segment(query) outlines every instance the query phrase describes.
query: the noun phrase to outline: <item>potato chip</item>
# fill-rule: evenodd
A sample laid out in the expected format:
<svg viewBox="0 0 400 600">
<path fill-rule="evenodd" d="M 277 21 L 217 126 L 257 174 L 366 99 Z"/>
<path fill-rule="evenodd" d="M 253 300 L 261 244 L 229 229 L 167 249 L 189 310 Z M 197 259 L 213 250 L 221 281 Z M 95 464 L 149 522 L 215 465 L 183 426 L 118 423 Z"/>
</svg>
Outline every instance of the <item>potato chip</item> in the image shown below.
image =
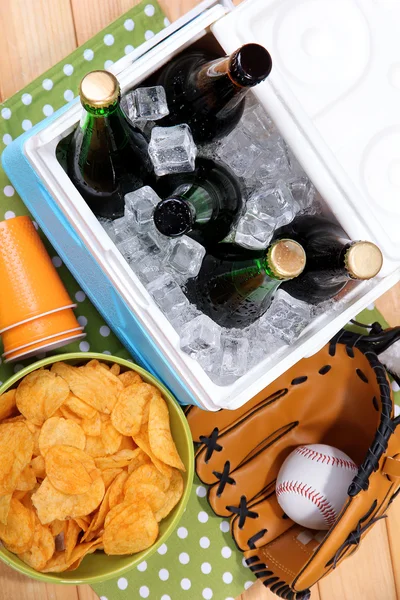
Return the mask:
<svg viewBox="0 0 400 600">
<path fill-rule="evenodd" d="M 146 464 L 139 467 L 129 475 L 124 487 L 125 494 L 128 490 L 128 489 L 142 483 L 155 485 L 159 490 L 166 491 L 170 485 L 170 479 L 156 469 L 154 465 L 150 464 Z"/>
<path fill-rule="evenodd" d="M 138 383 L 142 383 L 143 380 L 137 372 L 130 370 L 127 371 L 123 373 L 122 373 L 118 376 L 119 380 L 123 383 L 124 387 L 128 387 L 129 385 Z"/>
<path fill-rule="evenodd" d="M 101 423 L 101 436 L 87 436 L 85 450 L 89 454 L 95 458 L 114 454 L 117 452 L 120 446 L 122 438 L 121 434 L 116 430 L 110 420 L 108 418 Z"/>
<path fill-rule="evenodd" d="M 34 424 L 28 420 L 23 419 L 30 432 L 32 433 L 33 437 L 33 455 L 36 456 L 40 455 L 39 444 L 39 438 L 41 431 L 41 427 Z"/>
<path fill-rule="evenodd" d="M 97 551 L 98 550 L 103 550 L 102 538 L 91 540 L 93 541 L 89 543 L 93 544 L 90 548 L 75 561 L 69 565 L 66 571 L 72 571 L 77 569 L 87 554 L 91 554 Z"/>
<path fill-rule="evenodd" d="M 101 478 L 100 470 L 96 466 L 92 457 L 82 450 L 71 446 L 61 445 L 56 446 L 51 446 L 47 451 L 45 458 L 46 474 L 51 484 L 59 491 L 65 494 L 74 495 L 85 494 L 90 488 L 92 484 L 96 479 Z"/>
<path fill-rule="evenodd" d="M 11 502 L 12 494 L 5 494 L 7 495 L 0 496 L 0 523 L 6 525 Z"/>
<path fill-rule="evenodd" d="M 128 474 L 130 474 L 134 471 L 139 467 L 145 464 L 151 464 L 151 460 L 149 456 L 140 448 L 136 448 L 138 449 L 135 451 L 135 455 L 133 458 L 129 463 L 128 468 Z"/>
<path fill-rule="evenodd" d="M 67 419 L 71 420 L 78 424 L 80 427 L 82 422 L 82 421 L 81 417 L 80 417 L 70 409 L 64 405 L 63 404 L 60 408 L 53 416 L 61 417 Z"/>
<path fill-rule="evenodd" d="M 64 445 L 71 446 L 83 450 L 86 444 L 86 437 L 83 430 L 78 424 L 71 420 L 61 417 L 51 417 L 43 424 L 39 438 L 39 446 L 40 452 L 44 457 L 51 446 Z"/>
<path fill-rule="evenodd" d="M 149 442 L 148 435 L 147 424 L 142 426 L 142 427 L 139 433 L 134 436 L 134 440 L 137 445 L 147 454 L 156 468 L 169 479 L 171 476 L 172 471 L 172 467 L 166 464 L 161 460 L 158 459 L 151 450 Z"/>
<path fill-rule="evenodd" d="M 105 492 L 105 487 L 102 477 L 97 478 L 86 493 L 77 495 L 65 494 L 56 489 L 51 483 L 48 477 L 46 477 L 35 494 L 32 495 L 32 502 L 36 509 L 38 517 L 42 524 L 47 524 L 57 519 L 75 518 L 90 514 L 98 507 L 102 500 Z"/>
<path fill-rule="evenodd" d="M 58 374 L 68 383 L 69 387 L 73 394 L 97 410 L 106 414 L 110 414 L 117 400 L 117 396 L 123 385 L 116 376 L 109 371 L 101 367 L 98 361 L 90 361 L 94 364 L 88 364 L 82 367 L 73 367 L 62 362 L 56 363 L 52 366 L 52 372 Z"/>
<path fill-rule="evenodd" d="M 26 418 L 36 425 L 41 426 L 46 419 L 53 415 L 57 409 L 61 406 L 69 394 L 69 388 L 66 382 L 56 374 L 46 370 L 40 369 L 29 374 L 22 380 L 17 389 L 16 394 L 16 402 L 18 409 Z"/>
<path fill-rule="evenodd" d="M 116 363 L 115 363 L 111 366 L 110 371 L 113 375 L 118 376 L 120 373 L 120 365 L 119 365 Z"/>
<path fill-rule="evenodd" d="M 123 471 L 115 478 L 110 487 L 109 500 L 109 508 L 111 509 L 118 504 L 122 503 L 124 499 L 125 492 L 124 491 L 124 487 L 125 483 L 128 478 L 128 474 L 127 471 Z"/>
<path fill-rule="evenodd" d="M 31 460 L 30 464 L 32 468 L 35 475 L 36 479 L 44 479 L 46 475 L 44 457 L 40 455 L 41 456 L 37 456 Z"/>
<path fill-rule="evenodd" d="M 158 524 L 149 505 L 144 502 L 139 505 L 126 504 L 118 505 L 108 513 L 109 520 L 105 527 L 103 535 L 104 552 L 109 555 L 121 555 L 139 552 L 148 548 L 156 541 L 158 534 Z M 113 514 L 113 510 L 118 512 Z"/>
<path fill-rule="evenodd" d="M 166 503 L 166 494 L 159 488 L 152 484 L 144 483 L 140 483 L 130 487 L 127 491 L 125 497 L 125 502 L 130 502 L 134 505 L 139 505 L 143 502 L 147 502 L 155 515 Z"/>
<path fill-rule="evenodd" d="M 170 430 L 169 416 L 168 407 L 165 401 L 160 394 L 154 394 L 150 403 L 148 430 L 149 441 L 151 450 L 157 458 L 172 467 L 185 471 L 185 467 L 179 455 Z"/>
<path fill-rule="evenodd" d="M 96 409 L 91 406 L 74 395 L 74 394 L 70 393 L 63 405 L 74 413 L 78 416 L 83 419 L 90 419 L 94 417 L 97 413 Z"/>
<path fill-rule="evenodd" d="M 70 559 L 73 551 L 77 544 L 78 538 L 81 531 L 80 527 L 74 519 L 70 519 L 67 526 L 65 536 L 65 545 L 66 561 L 68 562 Z"/>
<path fill-rule="evenodd" d="M 41 572 L 46 573 L 56 573 L 66 571 L 72 564 L 77 563 L 75 568 L 79 566 L 80 562 L 84 557 L 87 554 L 95 551 L 98 546 L 102 543 L 100 539 L 78 545 L 74 548 L 68 562 L 66 559 L 66 552 L 55 552 L 52 558 L 48 562 L 45 567 L 41 569 Z"/>
<path fill-rule="evenodd" d="M 7 524 L 0 523 L 0 539 L 11 552 L 18 554 L 28 551 L 32 544 L 35 527 L 35 513 L 29 510 L 19 501 L 11 497 L 10 508 L 8 514 Z"/>
<path fill-rule="evenodd" d="M 90 523 L 83 517 L 77 517 L 74 519 L 82 531 L 86 532 L 88 529 L 90 525 Z"/>
<path fill-rule="evenodd" d="M 35 473 L 31 465 L 29 463 L 21 473 L 16 485 L 16 490 L 23 491 L 28 491 L 33 490 L 37 482 Z"/>
<path fill-rule="evenodd" d="M 121 468 L 112 468 L 108 469 L 102 470 L 102 477 L 105 484 L 105 486 L 106 490 L 107 490 L 115 478 L 122 470 Z"/>
<path fill-rule="evenodd" d="M 94 416 L 89 419 L 84 417 L 81 421 L 81 426 L 84 432 L 88 436 L 92 436 L 96 437 L 101 435 L 101 424 L 100 413 L 96 412 Z"/>
<path fill-rule="evenodd" d="M 67 522 L 60 520 L 56 519 L 48 524 L 48 526 L 54 538 L 66 529 Z"/>
<path fill-rule="evenodd" d="M 23 470 L 29 463 L 32 457 L 33 445 L 33 436 L 24 422 L 17 422 L 13 423 L 0 424 L 0 495 L 11 493 L 15 490 L 19 478 Z"/>
<path fill-rule="evenodd" d="M 7 419 L 5 418 L 11 417 L 17 412 L 16 401 L 16 390 L 12 389 L 0 395 L 0 420 Z"/>
<path fill-rule="evenodd" d="M 183 494 L 184 490 L 184 484 L 183 479 L 181 474 L 178 470 L 174 469 L 172 474 L 171 481 L 170 485 L 168 489 L 165 493 L 166 499 L 164 505 L 154 514 L 158 523 L 167 516 L 179 502 Z"/>
<path fill-rule="evenodd" d="M 133 436 L 139 432 L 142 424 L 144 409 L 147 403 L 149 403 L 153 396 L 160 393 L 155 387 L 145 383 L 137 383 L 124 388 L 120 393 L 111 415 L 111 419 L 114 426 L 120 433 L 126 436 Z"/>
<path fill-rule="evenodd" d="M 19 554 L 19 558 L 24 562 L 33 568 L 39 571 L 43 569 L 52 557 L 55 551 L 55 541 L 50 528 L 42 525 L 36 517 L 36 521 L 32 545 L 28 551 Z"/>
<path fill-rule="evenodd" d="M 100 505 L 98 509 L 94 514 L 90 525 L 83 536 L 81 542 L 90 541 L 96 537 L 97 537 L 98 533 L 103 527 L 106 517 L 109 512 L 110 508 L 109 501 L 110 487 L 106 492 Z"/>
<path fill-rule="evenodd" d="M 120 446 L 118 450 L 118 451 L 126 449 L 133 450 L 137 449 L 138 448 L 134 441 L 133 442 L 133 438 L 127 436 L 123 436 L 121 442 Z"/>
<path fill-rule="evenodd" d="M 178 464 L 176 449 L 170 432 L 168 410 L 157 387 L 143 382 L 139 374 L 131 370 L 121 373 L 120 366 L 92 360 L 83 366 L 73 367 L 62 362 L 54 364 L 51 370 L 40 369 L 25 377 L 17 388 L 0 396 L 0 542 L 33 569 L 45 573 L 59 573 L 76 569 L 87 554 L 102 550 L 109 554 L 130 554 L 146 549 L 156 541 L 158 534 L 158 522 L 172 510 L 184 493 L 182 475 L 172 465 Z"/>
</svg>

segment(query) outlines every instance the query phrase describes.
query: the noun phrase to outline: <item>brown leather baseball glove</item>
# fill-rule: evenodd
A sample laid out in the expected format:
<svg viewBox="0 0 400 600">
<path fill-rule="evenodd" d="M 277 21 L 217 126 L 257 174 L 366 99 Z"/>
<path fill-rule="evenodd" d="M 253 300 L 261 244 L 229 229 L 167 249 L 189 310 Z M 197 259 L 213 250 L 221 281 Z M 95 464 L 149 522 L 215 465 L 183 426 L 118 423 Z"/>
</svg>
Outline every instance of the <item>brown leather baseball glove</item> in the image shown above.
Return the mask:
<svg viewBox="0 0 400 600">
<path fill-rule="evenodd" d="M 370 527 L 383 516 L 400 487 L 400 431 L 396 431 L 397 421 L 394 417 L 391 391 L 386 372 L 372 349 L 379 351 L 387 347 L 391 332 L 381 333 L 378 326 L 372 336 L 364 336 L 342 331 L 332 342 L 311 358 L 303 359 L 239 410 L 209 413 L 194 407 L 188 409 L 187 414 L 194 441 L 200 444 L 196 456 L 196 468 L 199 478 L 209 486 L 208 500 L 216 516 L 231 517 L 231 532 L 238 549 L 244 553 L 248 566 L 262 582 L 280 597 L 292 600 L 309 598 L 309 588 L 355 551 Z M 342 450 L 354 460 L 360 470 L 349 487 L 347 501 L 328 532 L 314 532 L 294 523 L 283 512 L 276 499 L 275 481 L 283 461 L 299 445 L 318 443 L 329 444 Z"/>
</svg>

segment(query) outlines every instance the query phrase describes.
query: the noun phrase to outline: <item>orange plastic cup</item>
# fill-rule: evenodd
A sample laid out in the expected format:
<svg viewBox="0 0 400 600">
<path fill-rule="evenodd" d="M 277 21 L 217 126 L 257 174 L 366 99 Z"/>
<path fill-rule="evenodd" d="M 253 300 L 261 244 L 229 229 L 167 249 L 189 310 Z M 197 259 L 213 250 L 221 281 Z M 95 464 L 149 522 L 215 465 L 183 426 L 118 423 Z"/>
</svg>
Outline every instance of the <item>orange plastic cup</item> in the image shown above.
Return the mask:
<svg viewBox="0 0 400 600">
<path fill-rule="evenodd" d="M 80 326 L 76 318 L 72 309 L 65 309 L 38 318 L 12 328 L 8 329 L 2 333 L 2 337 L 4 348 L 4 354 L 7 355 L 14 350 L 23 346 L 27 346 L 63 332 L 74 330 L 78 330 Z"/>
<path fill-rule="evenodd" d="M 28 216 L 23 216 L 0 222 L 0 331 L 21 322 L 72 304 L 71 300 L 32 222 Z"/>
<path fill-rule="evenodd" d="M 85 338 L 86 334 L 81 331 L 74 332 L 65 332 L 56 336 L 52 336 L 52 339 L 44 340 L 31 345 L 25 348 L 17 350 L 4 358 L 4 362 L 8 363 L 18 359 L 26 359 L 36 355 L 42 352 L 53 350 L 60 348 L 75 341 Z"/>
</svg>

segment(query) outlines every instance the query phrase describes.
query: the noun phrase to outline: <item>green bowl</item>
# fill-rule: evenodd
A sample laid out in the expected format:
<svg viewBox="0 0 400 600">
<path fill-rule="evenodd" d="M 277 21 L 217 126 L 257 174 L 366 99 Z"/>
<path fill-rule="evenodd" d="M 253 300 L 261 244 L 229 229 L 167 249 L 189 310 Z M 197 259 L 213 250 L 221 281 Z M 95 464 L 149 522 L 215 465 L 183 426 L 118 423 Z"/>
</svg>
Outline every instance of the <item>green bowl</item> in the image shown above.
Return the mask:
<svg viewBox="0 0 400 600">
<path fill-rule="evenodd" d="M 175 399 L 165 386 L 144 369 L 126 360 L 108 355 L 93 353 L 72 353 L 45 358 L 25 368 L 12 377 L 0 387 L 0 395 L 18 384 L 22 378 L 32 371 L 63 361 L 73 365 L 84 363 L 92 359 L 97 359 L 110 364 L 118 363 L 121 367 L 121 372 L 131 370 L 138 372 L 144 381 L 152 384 L 159 389 L 168 405 L 172 433 L 186 470 L 183 474 L 184 482 L 184 493 L 179 503 L 170 514 L 160 524 L 160 532 L 159 537 L 155 544 L 148 549 L 137 554 L 124 556 L 108 556 L 102 552 L 96 552 L 85 557 L 77 570 L 71 572 L 43 574 L 36 571 L 24 563 L 15 555 L 7 551 L 4 547 L 0 547 L 0 559 L 9 566 L 22 573 L 40 581 L 49 583 L 72 584 L 91 584 L 101 582 L 121 575 L 132 569 L 144 560 L 148 559 L 167 539 L 176 528 L 183 514 L 189 498 L 194 471 L 194 458 L 193 445 L 190 430 L 183 412 Z"/>
</svg>

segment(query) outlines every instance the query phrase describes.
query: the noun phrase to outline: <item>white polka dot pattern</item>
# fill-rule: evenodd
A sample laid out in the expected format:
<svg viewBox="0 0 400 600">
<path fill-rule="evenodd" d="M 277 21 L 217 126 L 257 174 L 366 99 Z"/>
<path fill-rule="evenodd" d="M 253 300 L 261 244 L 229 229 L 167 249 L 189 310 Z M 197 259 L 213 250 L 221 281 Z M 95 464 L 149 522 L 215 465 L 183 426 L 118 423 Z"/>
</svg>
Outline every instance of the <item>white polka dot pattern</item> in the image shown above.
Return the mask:
<svg viewBox="0 0 400 600">
<path fill-rule="evenodd" d="M 117 584 L 119 589 L 124 590 L 128 587 L 128 580 L 124 577 L 122 577 L 118 579 Z"/>
<path fill-rule="evenodd" d="M 191 582 L 190 579 L 186 578 L 183 578 L 181 581 L 181 586 L 183 590 L 189 590 L 191 586 Z"/>
</svg>

